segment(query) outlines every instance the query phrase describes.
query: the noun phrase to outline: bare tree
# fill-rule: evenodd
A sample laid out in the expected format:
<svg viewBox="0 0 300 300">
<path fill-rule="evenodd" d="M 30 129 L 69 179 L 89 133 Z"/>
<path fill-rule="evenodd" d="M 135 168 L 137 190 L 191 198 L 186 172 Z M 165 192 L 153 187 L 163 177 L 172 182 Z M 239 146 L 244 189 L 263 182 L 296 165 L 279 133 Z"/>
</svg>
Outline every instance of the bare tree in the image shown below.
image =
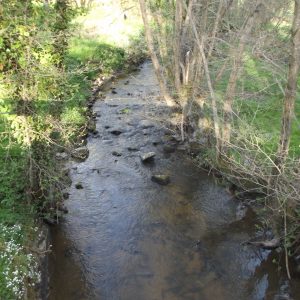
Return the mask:
<svg viewBox="0 0 300 300">
<path fill-rule="evenodd" d="M 292 37 L 291 44 L 291 49 L 289 65 L 288 79 L 286 88 L 285 92 L 284 105 L 282 117 L 282 122 L 280 139 L 277 156 L 277 163 L 279 167 L 284 161 L 287 157 L 289 150 L 291 131 L 292 122 L 294 114 L 294 108 L 296 96 L 297 88 L 297 80 L 299 76 L 300 60 L 300 0 L 295 0 L 294 16 L 292 28 L 291 33 Z"/>
<path fill-rule="evenodd" d="M 147 8 L 144 0 L 139 0 L 140 6 L 141 11 L 145 29 L 145 35 L 150 54 L 153 64 L 155 70 L 156 76 L 158 80 L 161 92 L 168 106 L 176 106 L 176 103 L 172 97 L 171 97 L 167 87 L 166 84 L 165 80 L 162 74 L 162 68 L 158 59 L 154 46 L 152 31 L 150 27 L 149 20 L 148 22 Z"/>
<path fill-rule="evenodd" d="M 258 21 L 260 15 L 264 5 L 260 2 L 255 8 L 251 15 L 247 19 L 243 27 L 240 32 L 240 37 L 239 42 L 237 47 L 233 49 L 233 52 L 231 56 L 232 60 L 232 68 L 229 79 L 225 96 L 224 101 L 224 105 L 223 109 L 224 111 L 224 121 L 222 139 L 222 152 L 226 152 L 226 145 L 228 145 L 230 141 L 231 132 L 232 112 L 232 108 L 233 102 L 235 95 L 237 81 L 238 79 L 243 62 L 243 57 L 246 43 L 247 43 L 250 34 L 254 26 Z"/>
</svg>

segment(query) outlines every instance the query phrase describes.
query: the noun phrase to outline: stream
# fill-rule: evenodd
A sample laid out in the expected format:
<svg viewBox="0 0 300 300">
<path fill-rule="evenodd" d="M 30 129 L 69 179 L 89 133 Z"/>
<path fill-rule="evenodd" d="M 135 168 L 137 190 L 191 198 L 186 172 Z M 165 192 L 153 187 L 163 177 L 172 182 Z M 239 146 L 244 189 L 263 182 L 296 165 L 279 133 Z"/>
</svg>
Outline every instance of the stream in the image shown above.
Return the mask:
<svg viewBox="0 0 300 300">
<path fill-rule="evenodd" d="M 52 229 L 52 253 L 50 257 L 50 267 L 49 300 L 81 299 L 126 300 L 191 300 L 300 299 L 300 279 L 288 281 L 285 274 L 284 264 L 275 262 L 278 258 L 277 254 L 244 243 L 257 235 L 256 216 L 250 208 L 246 208 L 211 177 L 199 168 L 174 139 L 171 131 L 166 128 L 164 121 L 168 119 L 168 109 L 159 98 L 159 91 L 151 63 L 146 61 L 135 74 L 116 81 L 95 104 L 93 109 L 97 116 L 96 124 L 98 132 L 88 138 L 89 157 L 83 162 L 69 161 L 72 184 L 69 190 L 70 196 L 65 203 L 69 211 L 60 225 Z M 170 183 L 165 186 L 151 180 L 153 174 L 170 175 Z M 155 151 L 154 162 L 142 163 L 140 155 Z"/>
</svg>

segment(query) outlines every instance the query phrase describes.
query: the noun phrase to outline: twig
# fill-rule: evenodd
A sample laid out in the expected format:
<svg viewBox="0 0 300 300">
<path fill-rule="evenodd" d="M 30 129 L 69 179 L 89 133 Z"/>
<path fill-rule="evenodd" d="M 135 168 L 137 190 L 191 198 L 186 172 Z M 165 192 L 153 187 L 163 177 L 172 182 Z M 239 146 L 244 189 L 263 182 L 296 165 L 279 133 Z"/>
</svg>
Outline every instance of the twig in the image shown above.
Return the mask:
<svg viewBox="0 0 300 300">
<path fill-rule="evenodd" d="M 291 278 L 289 267 L 288 257 L 287 242 L 286 240 L 287 236 L 287 222 L 286 211 L 286 207 L 284 210 L 284 241 L 285 257 L 285 262 L 287 274 L 289 281 Z"/>
</svg>

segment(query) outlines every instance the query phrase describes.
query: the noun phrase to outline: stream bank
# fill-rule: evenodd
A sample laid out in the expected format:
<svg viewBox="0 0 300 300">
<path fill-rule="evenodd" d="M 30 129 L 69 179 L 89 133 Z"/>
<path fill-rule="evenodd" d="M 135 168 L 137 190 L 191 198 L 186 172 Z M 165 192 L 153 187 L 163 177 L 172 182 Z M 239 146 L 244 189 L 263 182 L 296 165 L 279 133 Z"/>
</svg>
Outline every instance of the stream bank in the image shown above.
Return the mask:
<svg viewBox="0 0 300 300">
<path fill-rule="evenodd" d="M 48 299 L 146 299 L 285 299 L 300 297 L 299 281 L 295 280 L 288 283 L 284 270 L 280 263 L 273 263 L 278 260 L 276 253 L 247 245 L 243 243 L 257 235 L 256 217 L 252 210 L 244 207 L 223 188 L 217 185 L 214 179 L 199 169 L 187 155 L 172 131 L 168 129 L 165 122 L 169 117 L 169 109 L 160 101 L 158 88 L 151 64 L 147 61 L 137 73 L 117 81 L 95 102 L 96 130 L 88 138 L 89 157 L 83 162 L 69 161 L 72 184 L 68 192 L 70 196 L 66 203 L 69 213 L 60 225 L 52 229 L 53 252 L 50 258 L 50 285 Z M 150 179 L 155 175 L 170 176 L 164 186 Z M 143 163 L 140 157 L 151 152 L 155 153 L 153 160 Z"/>
</svg>

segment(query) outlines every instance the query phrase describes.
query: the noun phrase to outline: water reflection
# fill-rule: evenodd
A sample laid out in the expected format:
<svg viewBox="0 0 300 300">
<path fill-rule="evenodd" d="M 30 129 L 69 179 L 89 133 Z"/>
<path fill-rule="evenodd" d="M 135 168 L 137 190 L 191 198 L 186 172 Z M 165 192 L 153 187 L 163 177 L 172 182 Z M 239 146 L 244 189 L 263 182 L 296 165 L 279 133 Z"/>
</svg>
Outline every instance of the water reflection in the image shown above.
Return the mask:
<svg viewBox="0 0 300 300">
<path fill-rule="evenodd" d="M 237 217 L 239 203 L 222 188 L 216 185 L 213 179 L 196 167 L 192 161 L 178 152 L 166 155 L 163 147 L 170 144 L 169 136 L 158 121 L 166 118 L 166 107 L 156 100 L 157 87 L 151 64 L 146 63 L 140 71 L 129 79 L 129 84 L 123 85 L 128 79 L 121 80 L 115 84 L 115 95 L 108 90 L 105 100 L 97 102 L 94 109 L 101 114 L 97 121 L 98 138 L 89 138 L 88 147 L 90 151 L 90 157 L 83 163 L 71 163 L 71 175 L 73 184 L 70 190 L 71 195 L 67 203 L 69 213 L 61 226 L 53 231 L 54 251 L 52 259 L 52 270 L 50 299 L 160 300 L 196 300 L 273 299 L 278 292 L 283 275 L 272 261 L 274 257 L 267 251 L 260 251 L 243 243 L 255 235 L 255 216 L 250 209 L 242 219 Z M 161 186 L 149 180 L 154 173 L 171 175 L 171 183 L 166 186 Z M 150 165 L 141 164 L 139 154 L 151 151 L 156 152 L 155 162 Z M 80 181 L 84 188 L 78 191 L 74 185 Z M 112 128 L 122 132 L 118 135 L 111 134 Z M 152 120 L 153 124 L 145 125 L 145 118 Z M 112 155 L 113 150 L 120 152 L 121 156 Z M 299 292 L 298 286 L 293 293 Z M 151 101 L 146 97 L 151 94 Z"/>
</svg>

